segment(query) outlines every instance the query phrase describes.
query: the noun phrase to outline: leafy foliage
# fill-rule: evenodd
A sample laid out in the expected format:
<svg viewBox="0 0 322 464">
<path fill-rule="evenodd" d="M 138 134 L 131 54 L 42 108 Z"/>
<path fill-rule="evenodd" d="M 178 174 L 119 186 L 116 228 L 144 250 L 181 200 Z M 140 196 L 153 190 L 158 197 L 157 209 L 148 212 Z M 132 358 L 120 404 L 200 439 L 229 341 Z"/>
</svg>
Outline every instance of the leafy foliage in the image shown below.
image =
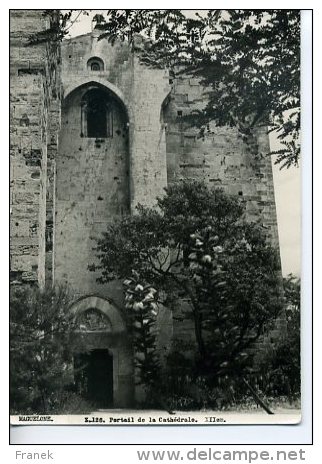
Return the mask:
<svg viewBox="0 0 322 464">
<path fill-rule="evenodd" d="M 271 131 L 275 132 L 284 148 L 271 153 L 277 155 L 277 163 L 287 167 L 298 164 L 300 152 L 299 142 L 300 118 L 300 10 L 209 10 L 202 15 L 197 14 L 194 18 L 185 16 L 180 10 L 107 10 L 105 19 L 101 17 L 97 27 L 102 30 L 102 38 L 107 37 L 113 43 L 117 40 L 128 40 L 136 50 L 136 37 L 139 33 L 148 39 L 145 47 L 140 47 L 142 62 L 150 66 L 167 67 L 174 73 L 187 72 L 199 77 L 208 90 L 208 104 L 204 109 L 193 115 L 193 122 L 201 127 L 204 132 L 209 131 L 209 122 L 214 121 L 216 125 L 232 125 L 237 127 L 246 140 L 250 137 L 254 128 L 259 125 L 269 126 Z"/>
<path fill-rule="evenodd" d="M 285 336 L 280 339 L 276 346 L 272 347 L 266 352 L 266 356 L 263 358 L 260 366 L 259 379 L 258 384 L 265 395 L 278 396 L 284 395 L 293 400 L 300 397 L 301 383 L 301 367 L 300 344 L 300 279 L 291 274 L 286 278 L 284 278 L 284 293 L 286 301 L 286 316 L 287 330 Z"/>
<path fill-rule="evenodd" d="M 138 372 L 138 383 L 143 385 L 147 388 L 152 389 L 154 388 L 158 377 L 159 363 L 156 351 L 156 331 L 155 326 L 157 313 L 156 290 L 150 285 L 142 285 L 142 281 L 136 272 L 132 272 L 132 277 L 124 281 L 126 307 L 129 311 L 131 316 L 133 331 L 133 340 L 135 364 Z"/>
<path fill-rule="evenodd" d="M 287 319 L 287 337 L 277 348 L 277 354 L 275 360 L 275 369 L 281 369 L 282 373 L 287 377 L 290 391 L 293 396 L 300 394 L 301 382 L 301 366 L 300 343 L 301 313 L 300 315 L 301 286 L 300 279 L 291 274 L 286 278 L 284 280 L 284 290 L 287 303 L 286 315 Z"/>
<path fill-rule="evenodd" d="M 38 288 L 24 287 L 14 287 L 11 292 L 10 307 L 10 352 L 11 374 L 10 378 L 11 406 L 12 412 L 25 413 L 48 413 L 54 410 L 60 401 L 63 390 L 70 383 L 72 374 L 70 333 L 73 329 L 74 322 L 68 314 L 67 310 L 70 299 L 68 293 L 65 288 L 39 290 Z"/>
<path fill-rule="evenodd" d="M 88 414 L 95 410 L 96 406 L 95 404 L 74 391 L 72 389 L 66 388 L 55 395 L 55 399 L 51 402 L 51 412 L 54 414 L 59 414 L 63 415 L 72 414 Z"/>
<path fill-rule="evenodd" d="M 43 16 L 49 20 L 49 26 L 47 29 L 36 32 L 30 35 L 29 40 L 29 45 L 36 45 L 44 43 L 51 43 L 60 42 L 67 35 L 69 30 L 79 17 L 82 14 L 88 16 L 88 11 L 84 10 L 67 10 L 47 9 L 43 11 Z M 78 11 L 76 18 L 72 19 L 73 13 L 76 11 Z"/>
<path fill-rule="evenodd" d="M 226 194 L 221 189 L 209 190 L 204 183 L 186 181 L 166 189 L 166 195 L 158 200 L 158 208 L 139 207 L 136 214 L 109 225 L 107 230 L 97 244 L 96 251 L 100 263 L 96 268 L 102 273 L 99 279 L 102 283 L 117 278 L 128 278 L 134 272 L 164 295 L 163 303 L 169 306 L 183 297 L 189 301 L 189 308 L 184 317 L 193 321 L 195 336 L 195 376 L 206 375 L 210 381 L 220 374 L 233 372 L 237 375 L 252 363 L 247 351 L 261 335 L 264 327 L 272 323 L 281 309 L 280 283 L 278 278 L 279 262 L 274 251 L 267 243 L 260 226 L 247 223 L 243 216 L 243 207 L 239 200 Z"/>
</svg>

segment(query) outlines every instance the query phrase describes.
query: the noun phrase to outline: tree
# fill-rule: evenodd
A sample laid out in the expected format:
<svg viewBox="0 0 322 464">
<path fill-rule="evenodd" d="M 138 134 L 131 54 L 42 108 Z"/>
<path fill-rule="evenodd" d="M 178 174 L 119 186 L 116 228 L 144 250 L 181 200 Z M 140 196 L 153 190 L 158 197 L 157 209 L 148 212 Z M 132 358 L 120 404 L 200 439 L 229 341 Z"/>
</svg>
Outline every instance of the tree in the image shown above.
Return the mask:
<svg viewBox="0 0 322 464">
<path fill-rule="evenodd" d="M 287 338 L 282 346 L 278 347 L 278 356 L 282 359 L 281 368 L 283 372 L 288 378 L 292 393 L 300 394 L 301 382 L 301 357 L 300 348 L 301 344 L 300 340 L 301 314 L 301 283 L 300 279 L 291 274 L 288 277 L 283 279 L 284 283 L 284 291 L 287 304 L 286 314 L 287 320 Z M 279 364 L 277 359 L 276 365 Z"/>
<path fill-rule="evenodd" d="M 301 384 L 301 366 L 300 343 L 300 325 L 301 313 L 300 309 L 301 291 L 301 283 L 300 279 L 291 274 L 284 278 L 283 280 L 286 303 L 287 335 L 277 346 L 273 364 L 273 369 L 280 371 L 287 379 L 290 393 L 295 396 L 300 394 Z"/>
<path fill-rule="evenodd" d="M 156 290 L 150 285 L 142 285 L 140 282 L 140 276 L 133 270 L 131 277 L 124 281 L 125 293 L 125 308 L 129 309 L 133 330 L 133 341 L 135 366 L 137 370 L 137 383 L 152 391 L 156 389 L 158 379 L 159 363 L 158 356 L 156 350 L 156 327 L 157 305 Z"/>
<path fill-rule="evenodd" d="M 48 28 L 34 33 L 30 35 L 28 42 L 29 45 L 37 45 L 43 43 L 60 43 L 67 34 L 69 30 L 75 22 L 76 22 L 80 15 L 89 15 L 88 11 L 85 10 L 68 10 L 48 9 L 43 11 L 43 16 L 49 19 L 49 26 Z M 76 17 L 72 18 L 75 11 L 77 11 Z"/>
<path fill-rule="evenodd" d="M 300 344 L 300 279 L 290 273 L 283 281 L 284 295 L 286 302 L 285 308 L 286 324 L 286 331 L 279 339 L 275 345 L 270 347 L 260 361 L 258 372 L 259 376 L 258 386 L 266 395 L 271 396 L 280 397 L 285 396 L 289 400 L 298 400 L 301 392 L 301 367 Z"/>
<path fill-rule="evenodd" d="M 102 32 L 101 38 L 107 37 L 113 44 L 115 40 L 128 40 L 135 50 L 135 35 L 140 33 L 150 40 L 144 50 L 140 49 L 141 59 L 148 66 L 167 67 L 175 74 L 185 72 L 193 74 L 198 77 L 208 90 L 208 101 L 204 110 L 192 114 L 191 119 L 192 123 L 201 127 L 203 134 L 211 131 L 210 124 L 236 126 L 246 141 L 253 137 L 254 127 L 261 125 L 268 126 L 270 131 L 274 132 L 284 148 L 270 153 L 277 155 L 277 162 L 283 167 L 297 166 L 300 154 L 299 136 L 300 124 L 300 10 L 209 10 L 203 15 L 197 14 L 194 18 L 188 17 L 179 10 L 107 10 L 106 19 L 101 15 L 96 18 L 98 27 Z"/>
<path fill-rule="evenodd" d="M 252 364 L 249 350 L 260 337 L 265 327 L 273 323 L 282 308 L 281 293 L 281 283 L 279 279 L 279 261 L 276 254 L 267 242 L 260 225 L 247 223 L 244 216 L 244 209 L 239 199 L 228 195 L 219 189 L 209 190 L 204 183 L 186 181 L 167 188 L 165 196 L 158 199 L 157 208 L 138 207 L 137 214 L 122 218 L 108 226 L 106 231 L 97 243 L 96 252 L 99 263 L 91 268 L 100 271 L 99 281 L 103 283 L 116 278 L 129 279 L 134 271 L 139 276 L 141 285 L 151 285 L 158 291 L 154 298 L 162 299 L 162 303 L 171 307 L 183 297 L 189 301 L 189 309 L 184 317 L 192 320 L 194 329 L 195 357 L 194 376 L 203 375 L 211 382 L 215 382 L 219 375 L 230 374 L 239 375 Z"/>
<path fill-rule="evenodd" d="M 63 390 L 70 382 L 72 377 L 71 348 L 70 334 L 74 327 L 74 322 L 67 310 L 71 301 L 65 288 L 40 290 L 36 287 L 22 287 L 14 287 L 11 292 L 10 305 L 10 383 L 11 409 L 12 413 L 49 413 L 54 410 L 60 400 Z"/>
</svg>

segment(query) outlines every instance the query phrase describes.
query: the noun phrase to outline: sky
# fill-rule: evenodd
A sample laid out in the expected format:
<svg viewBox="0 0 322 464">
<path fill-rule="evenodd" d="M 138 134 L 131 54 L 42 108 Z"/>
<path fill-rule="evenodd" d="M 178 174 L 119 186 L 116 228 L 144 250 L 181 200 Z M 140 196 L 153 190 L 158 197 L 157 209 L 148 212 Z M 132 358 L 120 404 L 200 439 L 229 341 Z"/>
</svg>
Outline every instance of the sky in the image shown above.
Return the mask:
<svg viewBox="0 0 322 464">
<path fill-rule="evenodd" d="M 272 163 L 276 206 L 282 269 L 283 277 L 291 273 L 300 277 L 301 271 L 301 169 L 294 167 L 288 169 L 284 168 L 280 170 L 279 166 L 274 164 L 274 157 L 272 157 Z M 100 13 L 104 14 L 104 10 L 96 10 L 86 16 L 77 11 L 74 12 L 72 18 L 73 23 L 69 30 L 69 37 L 72 37 L 90 32 L 92 27 L 92 19 L 95 14 Z M 270 136 L 270 142 L 271 150 L 279 150 L 279 144 L 274 136 Z M 192 10 L 188 10 L 188 15 L 192 15 Z"/>
</svg>

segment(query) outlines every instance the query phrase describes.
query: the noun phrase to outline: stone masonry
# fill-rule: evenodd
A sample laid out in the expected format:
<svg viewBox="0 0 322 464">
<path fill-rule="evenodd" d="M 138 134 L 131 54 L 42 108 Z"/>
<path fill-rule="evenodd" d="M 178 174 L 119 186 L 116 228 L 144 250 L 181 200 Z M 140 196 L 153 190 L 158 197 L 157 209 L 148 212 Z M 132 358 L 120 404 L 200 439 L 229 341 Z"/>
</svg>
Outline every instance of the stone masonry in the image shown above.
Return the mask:
<svg viewBox="0 0 322 464">
<path fill-rule="evenodd" d="M 47 157 L 52 158 L 52 147 L 57 146 L 58 136 L 59 106 L 59 94 L 60 82 L 56 77 L 59 72 L 60 48 L 45 43 L 33 46 L 29 44 L 29 39 L 32 34 L 50 28 L 50 20 L 39 11 L 31 10 L 11 10 L 10 78 L 11 96 L 10 100 L 11 132 L 10 136 L 11 212 L 11 277 L 13 281 L 36 282 L 42 287 L 45 283 L 46 221 L 47 171 L 51 167 Z"/>
</svg>

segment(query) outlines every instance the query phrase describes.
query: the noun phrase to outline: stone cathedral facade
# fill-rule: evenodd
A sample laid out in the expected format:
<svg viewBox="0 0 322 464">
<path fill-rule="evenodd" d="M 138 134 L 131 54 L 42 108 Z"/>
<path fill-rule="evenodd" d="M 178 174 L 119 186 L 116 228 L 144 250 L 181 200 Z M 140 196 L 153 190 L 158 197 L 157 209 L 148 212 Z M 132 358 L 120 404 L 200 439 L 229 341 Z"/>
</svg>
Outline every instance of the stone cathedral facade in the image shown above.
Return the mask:
<svg viewBox="0 0 322 464">
<path fill-rule="evenodd" d="M 258 156 L 254 156 L 233 127 L 217 127 L 213 134 L 202 141 L 197 131 L 187 127 L 181 117 L 204 104 L 203 89 L 198 80 L 190 77 L 171 78 L 166 71 L 147 68 L 140 63 L 137 53 L 130 51 L 126 42 L 112 45 L 106 40 L 99 40 L 97 31 L 53 44 L 46 42 L 30 45 L 27 41 L 31 34 L 48 29 L 51 21 L 40 10 L 11 10 L 11 141 L 10 151 L 11 171 L 11 279 L 13 284 L 32 283 L 42 287 L 46 284 L 68 284 L 76 298 L 71 310 L 87 335 L 87 353 L 75 353 L 75 364 L 87 360 L 90 370 L 88 388 L 96 390 L 96 398 L 101 398 L 100 406 L 127 407 L 133 405 L 138 394 L 134 382 L 133 356 L 124 307 L 122 284 L 117 282 L 101 285 L 96 282 L 97 275 L 87 268 L 93 261 L 94 239 L 104 230 L 106 223 L 122 215 L 133 213 L 137 204 L 153 205 L 157 196 L 162 195 L 164 187 L 185 178 L 202 179 L 211 186 L 223 187 L 227 191 L 243 197 L 249 219 L 260 218 L 269 232 L 273 244 L 278 247 L 277 226 L 271 160 L 263 155 L 270 150 L 266 129 L 258 129 L 254 142 Z M 169 345 L 174 333 L 184 330 L 165 308 L 160 314 L 160 347 Z M 136 49 L 145 46 L 141 38 L 137 37 Z"/>
</svg>

